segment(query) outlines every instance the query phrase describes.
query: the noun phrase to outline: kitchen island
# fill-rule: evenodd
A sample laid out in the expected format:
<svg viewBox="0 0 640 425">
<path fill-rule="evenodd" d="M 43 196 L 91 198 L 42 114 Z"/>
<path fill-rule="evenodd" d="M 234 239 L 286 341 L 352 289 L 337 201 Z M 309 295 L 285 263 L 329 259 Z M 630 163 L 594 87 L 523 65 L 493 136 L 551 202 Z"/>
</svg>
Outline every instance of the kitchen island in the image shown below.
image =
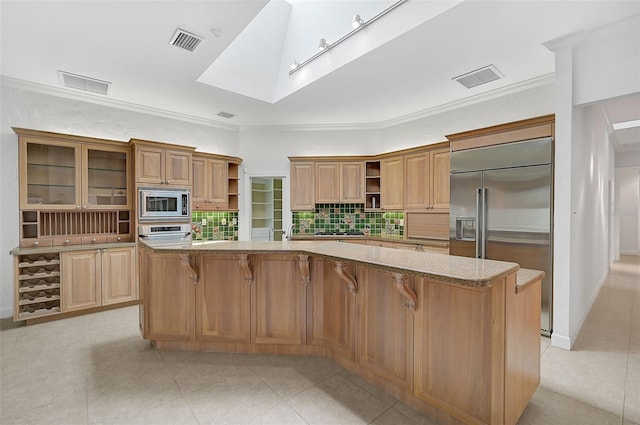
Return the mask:
<svg viewBox="0 0 640 425">
<path fill-rule="evenodd" d="M 264 242 L 209 241 L 178 243 L 147 242 L 139 244 L 140 328 L 143 336 L 160 349 L 313 355 L 323 355 L 442 423 L 493 424 L 515 424 L 538 385 L 540 369 L 539 328 L 541 272 L 527 271 L 518 275 L 518 264 L 344 243 L 304 241 Z"/>
</svg>

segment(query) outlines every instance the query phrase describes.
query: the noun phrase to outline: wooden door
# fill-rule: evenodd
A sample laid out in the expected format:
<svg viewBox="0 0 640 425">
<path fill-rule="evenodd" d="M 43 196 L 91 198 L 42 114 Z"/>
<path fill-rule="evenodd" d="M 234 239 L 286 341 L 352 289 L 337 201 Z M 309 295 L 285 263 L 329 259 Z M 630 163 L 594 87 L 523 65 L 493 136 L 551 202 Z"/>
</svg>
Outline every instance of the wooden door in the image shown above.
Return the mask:
<svg viewBox="0 0 640 425">
<path fill-rule="evenodd" d="M 405 300 L 398 289 L 394 286 L 393 275 L 387 272 L 361 267 L 358 272 L 358 282 L 367 282 L 359 287 L 356 299 L 357 314 L 356 319 L 356 361 L 371 373 L 381 382 L 386 382 L 402 390 L 412 390 L 413 380 L 413 349 L 414 313 L 405 307 Z M 412 287 L 411 277 L 408 285 Z"/>
<path fill-rule="evenodd" d="M 82 208 L 105 210 L 106 209 L 124 209 L 131 208 L 130 182 L 130 151 L 128 147 L 108 147 L 88 145 L 82 147 Z"/>
<path fill-rule="evenodd" d="M 155 254 L 147 256 L 144 262 L 145 266 L 144 275 L 141 279 L 144 283 L 144 297 L 143 301 L 145 314 L 144 323 L 145 323 L 144 338 L 151 340 L 191 341 L 195 340 L 195 295 L 196 285 L 190 280 L 189 275 L 182 264 L 182 257 L 178 254 Z"/>
<path fill-rule="evenodd" d="M 292 211 L 311 211 L 315 210 L 315 166 L 314 162 L 291 162 L 291 170 L 290 174 L 291 178 L 290 198 Z"/>
<path fill-rule="evenodd" d="M 405 210 L 426 210 L 430 205 L 430 157 L 429 152 L 422 152 L 405 155 L 405 179 L 404 183 L 405 193 Z"/>
<path fill-rule="evenodd" d="M 403 156 L 381 160 L 381 208 L 389 210 L 401 210 L 404 206 L 403 196 L 404 190 L 404 166 Z"/>
<path fill-rule="evenodd" d="M 164 183 L 165 169 L 165 149 L 147 146 L 136 146 L 135 178 L 137 183 L 143 183 L 160 185 Z"/>
<path fill-rule="evenodd" d="M 201 211 L 206 209 L 207 195 L 208 190 L 207 161 L 205 158 L 198 158 L 194 157 L 192 160 L 192 170 L 193 176 L 192 180 L 191 203 L 192 210 L 197 211 Z"/>
<path fill-rule="evenodd" d="M 135 280 L 134 251 L 134 247 L 126 247 L 122 248 L 111 248 L 102 250 L 102 305 L 107 305 L 130 301 L 137 299 Z"/>
<path fill-rule="evenodd" d="M 341 187 L 340 182 L 340 162 L 317 162 L 315 165 L 315 183 L 316 203 L 339 203 Z"/>
<path fill-rule="evenodd" d="M 251 285 L 246 280 L 240 265 L 240 257 L 236 255 L 204 255 L 199 266 L 201 278 L 197 286 L 196 321 L 196 339 L 201 341 L 220 342 L 250 343 L 251 315 Z"/>
<path fill-rule="evenodd" d="M 340 178 L 341 190 L 340 199 L 342 203 L 365 203 L 365 173 L 364 162 L 342 162 L 340 169 Z"/>
<path fill-rule="evenodd" d="M 81 208 L 82 203 L 81 196 L 81 165 L 82 159 L 81 145 L 75 143 L 54 141 L 25 137 L 20 137 L 19 150 L 20 196 L 20 208 L 25 209 L 31 208 L 44 209 L 74 209 Z"/>
<path fill-rule="evenodd" d="M 274 255 L 262 256 L 251 256 L 253 269 L 252 298 L 253 311 L 252 326 L 252 342 L 259 344 L 304 344 L 306 340 L 306 289 L 299 270 L 299 256 Z"/>
<path fill-rule="evenodd" d="M 430 171 L 431 193 L 430 204 L 433 209 L 445 211 L 449 211 L 450 197 L 450 153 L 449 148 L 433 150 L 430 156 Z"/>
<path fill-rule="evenodd" d="M 62 312 L 76 311 L 101 306 L 101 289 L 100 275 L 101 273 L 100 250 L 84 250 L 82 251 L 61 252 L 61 272 L 62 276 L 61 280 L 62 292 Z"/>
<path fill-rule="evenodd" d="M 191 186 L 192 182 L 192 171 L 191 167 L 192 159 L 192 154 L 188 151 L 165 149 L 165 178 L 164 183 L 169 185 L 178 186 Z"/>
<path fill-rule="evenodd" d="M 209 191 L 208 194 L 208 201 L 211 205 L 211 210 L 226 210 L 228 201 L 228 166 L 226 161 L 221 160 L 207 159 L 207 175 Z"/>
</svg>

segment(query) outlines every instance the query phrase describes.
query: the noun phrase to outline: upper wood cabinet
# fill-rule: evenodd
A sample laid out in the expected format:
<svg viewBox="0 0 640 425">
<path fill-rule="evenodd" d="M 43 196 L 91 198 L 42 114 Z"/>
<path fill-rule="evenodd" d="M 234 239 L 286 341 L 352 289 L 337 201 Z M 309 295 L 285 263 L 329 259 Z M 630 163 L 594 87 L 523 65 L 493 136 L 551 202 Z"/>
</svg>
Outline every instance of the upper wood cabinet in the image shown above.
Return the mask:
<svg viewBox="0 0 640 425">
<path fill-rule="evenodd" d="M 122 143 L 118 142 L 18 129 L 14 129 L 19 136 L 20 204 L 21 209 L 53 209 L 57 210 L 74 209 L 127 209 L 131 207 L 130 184 L 130 156 L 128 147 Z"/>
<path fill-rule="evenodd" d="M 434 149 L 404 155 L 405 179 L 404 185 L 405 191 L 405 209 L 421 211 L 425 210 L 443 212 L 449 209 L 449 187 L 450 153 L 448 147 Z"/>
<path fill-rule="evenodd" d="M 364 203 L 364 182 L 365 178 L 364 169 L 364 161 L 345 162 L 338 161 L 334 162 L 315 162 L 315 191 L 316 195 L 315 199 L 316 203 Z"/>
<path fill-rule="evenodd" d="M 315 210 L 315 163 L 312 161 L 291 161 L 291 170 L 290 175 L 291 179 L 290 194 L 291 194 L 290 205 L 292 211 L 311 211 Z"/>
<path fill-rule="evenodd" d="M 191 202 L 193 211 L 219 211 L 228 209 L 228 165 L 226 160 L 217 159 L 199 154 L 194 154 L 193 159 L 193 177 L 192 198 Z"/>
<path fill-rule="evenodd" d="M 130 142 L 134 145 L 135 153 L 135 183 L 142 184 L 161 185 L 187 187 L 192 185 L 192 153 L 194 148 L 175 146 L 143 141 L 132 138 Z"/>
<path fill-rule="evenodd" d="M 404 161 L 402 156 L 381 159 L 381 208 L 389 210 L 399 210 L 403 209 L 404 205 L 403 195 L 404 191 Z"/>
</svg>

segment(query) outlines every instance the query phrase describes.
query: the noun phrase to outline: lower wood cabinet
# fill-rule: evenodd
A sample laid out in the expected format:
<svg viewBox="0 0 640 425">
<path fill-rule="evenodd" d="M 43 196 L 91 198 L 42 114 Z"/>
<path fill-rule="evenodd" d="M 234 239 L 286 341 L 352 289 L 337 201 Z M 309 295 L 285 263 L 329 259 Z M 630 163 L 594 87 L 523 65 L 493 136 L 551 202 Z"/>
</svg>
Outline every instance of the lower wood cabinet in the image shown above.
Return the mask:
<svg viewBox="0 0 640 425">
<path fill-rule="evenodd" d="M 61 264 L 62 312 L 69 312 L 135 300 L 137 296 L 135 282 L 134 247 L 124 247 L 122 248 L 107 248 L 77 251 L 63 252 L 60 256 Z"/>
</svg>

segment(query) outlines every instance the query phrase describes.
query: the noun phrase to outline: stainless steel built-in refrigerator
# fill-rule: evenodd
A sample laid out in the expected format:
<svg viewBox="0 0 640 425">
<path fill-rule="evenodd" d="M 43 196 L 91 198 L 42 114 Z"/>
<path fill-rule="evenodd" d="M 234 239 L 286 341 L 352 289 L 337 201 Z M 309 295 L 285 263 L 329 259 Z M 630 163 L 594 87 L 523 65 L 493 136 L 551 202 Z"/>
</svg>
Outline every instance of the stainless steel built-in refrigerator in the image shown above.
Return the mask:
<svg viewBox="0 0 640 425">
<path fill-rule="evenodd" d="M 450 217 L 450 254 L 454 255 L 516 262 L 523 268 L 541 270 L 545 272 L 542 288 L 541 333 L 549 336 L 552 331 L 552 263 L 553 173 L 552 169 L 553 143 L 551 138 L 538 139 L 451 152 L 450 192 L 451 196 Z"/>
</svg>

